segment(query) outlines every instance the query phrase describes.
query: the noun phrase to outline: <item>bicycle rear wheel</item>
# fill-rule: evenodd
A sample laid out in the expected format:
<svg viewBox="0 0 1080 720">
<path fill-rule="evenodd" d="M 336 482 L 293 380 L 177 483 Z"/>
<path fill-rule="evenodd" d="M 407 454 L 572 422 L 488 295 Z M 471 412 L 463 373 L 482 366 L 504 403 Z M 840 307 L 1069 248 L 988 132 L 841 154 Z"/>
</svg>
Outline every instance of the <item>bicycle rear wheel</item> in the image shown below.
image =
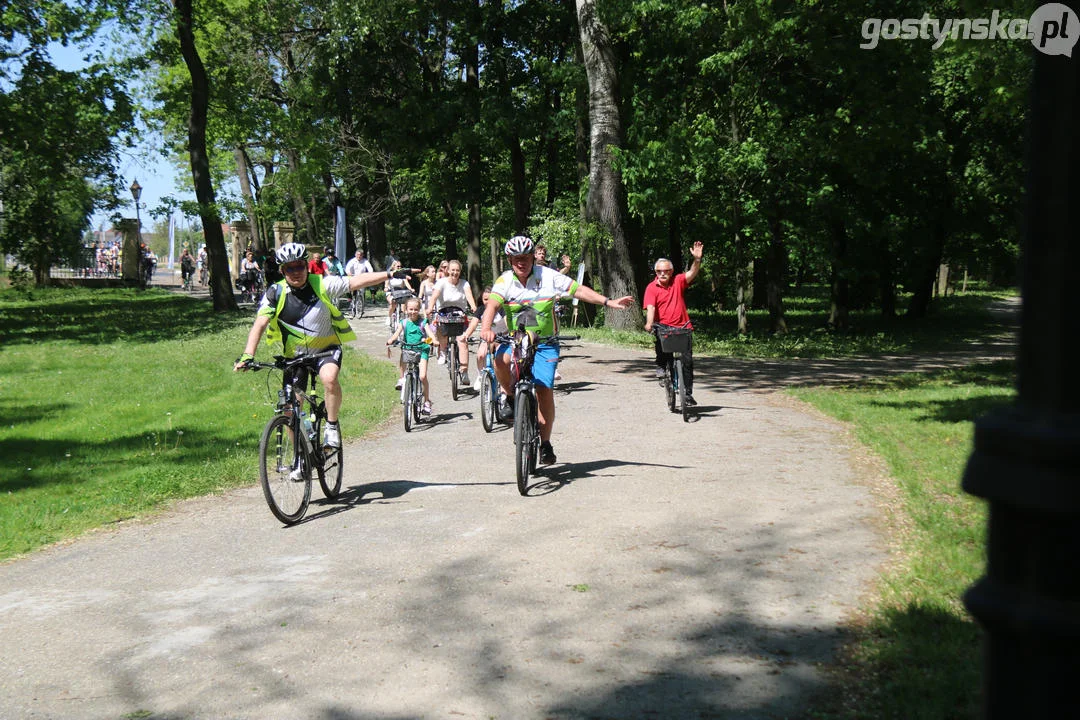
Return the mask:
<svg viewBox="0 0 1080 720">
<path fill-rule="evenodd" d="M 495 426 L 497 397 L 496 382 L 493 376 L 485 370 L 482 375 L 481 391 L 480 395 L 481 417 L 483 427 L 486 432 L 491 432 Z"/>
<path fill-rule="evenodd" d="M 670 360 L 665 368 L 664 383 L 667 405 L 670 412 L 676 412 L 677 378 L 674 367 L 674 362 Z"/>
<path fill-rule="evenodd" d="M 416 379 L 411 371 L 407 371 L 405 377 L 405 382 L 403 400 L 403 413 L 404 427 L 406 432 L 411 432 L 415 422 L 415 406 L 417 389 L 416 386 Z"/>
<path fill-rule="evenodd" d="M 458 350 L 456 338 L 448 338 L 447 366 L 450 374 L 452 400 L 456 401 L 458 397 L 458 381 L 459 377 L 458 358 Z"/>
<path fill-rule="evenodd" d="M 275 517 L 285 524 L 295 523 L 303 517 L 310 499 L 311 487 L 311 468 L 302 450 L 296 443 L 296 429 L 292 427 L 292 419 L 284 415 L 276 415 L 266 426 L 260 441 L 259 455 L 260 461 L 260 480 L 266 501 Z M 300 477 L 295 480 L 291 477 L 295 469 L 300 469 Z"/>
<path fill-rule="evenodd" d="M 684 373 L 681 358 L 676 358 L 674 362 L 676 375 L 678 382 L 678 403 L 684 422 L 688 420 L 688 407 L 686 401 L 686 390 Z"/>
<path fill-rule="evenodd" d="M 343 477 L 343 449 L 339 448 L 323 449 L 323 464 L 318 473 L 320 484 L 327 499 L 334 500 L 339 496 Z"/>
<path fill-rule="evenodd" d="M 532 397 L 529 393 L 524 391 L 518 393 L 515 400 L 514 437 L 515 441 L 515 461 L 517 485 L 519 492 L 523 496 L 527 494 L 528 484 L 528 478 L 533 465 L 532 453 L 533 437 L 535 430 L 533 426 Z"/>
</svg>

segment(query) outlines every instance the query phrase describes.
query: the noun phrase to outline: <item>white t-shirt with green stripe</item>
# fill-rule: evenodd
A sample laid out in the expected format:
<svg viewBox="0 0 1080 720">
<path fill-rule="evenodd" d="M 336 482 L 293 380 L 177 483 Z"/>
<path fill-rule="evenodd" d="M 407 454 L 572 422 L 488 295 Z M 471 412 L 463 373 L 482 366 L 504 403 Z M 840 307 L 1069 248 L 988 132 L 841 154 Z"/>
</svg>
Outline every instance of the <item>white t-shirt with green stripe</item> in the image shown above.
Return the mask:
<svg viewBox="0 0 1080 720">
<path fill-rule="evenodd" d="M 523 285 L 512 270 L 505 271 L 494 283 L 491 290 L 491 297 L 497 298 L 506 307 L 507 326 L 513 331 L 515 314 L 525 306 L 530 306 L 536 311 L 537 325 L 527 325 L 525 329 L 535 331 L 541 336 L 555 334 L 554 304 L 559 297 L 573 296 L 579 287 L 578 283 L 570 277 L 550 268 L 534 265 L 533 269 Z"/>
</svg>

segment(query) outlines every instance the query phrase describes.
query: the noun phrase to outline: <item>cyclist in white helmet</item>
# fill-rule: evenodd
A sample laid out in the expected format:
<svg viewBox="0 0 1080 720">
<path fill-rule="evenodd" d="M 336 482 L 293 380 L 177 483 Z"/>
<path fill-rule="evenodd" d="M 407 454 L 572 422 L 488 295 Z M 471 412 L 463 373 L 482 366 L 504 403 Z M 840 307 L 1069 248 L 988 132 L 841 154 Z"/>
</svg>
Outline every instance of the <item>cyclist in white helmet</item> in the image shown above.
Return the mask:
<svg viewBox="0 0 1080 720">
<path fill-rule="evenodd" d="M 527 325 L 525 329 L 535 331 L 540 337 L 555 334 L 554 305 L 558 297 L 568 296 L 613 309 L 627 308 L 634 304 L 633 296 L 610 299 L 551 268 L 534 264 L 534 243 L 527 236 L 514 236 L 505 244 L 504 252 L 509 258 L 511 269 L 503 273 L 493 284 L 481 322 L 481 339 L 489 344 L 493 342 L 496 334 L 492 326 L 496 313 L 501 310 L 505 312 L 508 327 L 513 330 L 515 314 L 526 304 L 535 311 L 536 325 Z M 555 415 L 555 405 L 552 387 L 559 357 L 559 346 L 557 342 L 538 344 L 533 367 L 534 381 L 538 403 L 541 443 L 539 464 L 548 465 L 557 462 L 551 442 L 552 431 Z M 511 392 L 508 345 L 496 347 L 494 366 L 501 390 L 499 402 L 501 416 L 506 417 L 512 414 L 509 398 Z"/>
<path fill-rule="evenodd" d="M 395 275 L 390 272 L 373 272 L 344 277 L 309 273 L 306 247 L 299 243 L 287 243 L 277 251 L 276 256 L 284 278 L 269 287 L 263 296 L 241 357 L 233 366 L 236 371 L 247 370 L 264 332 L 269 343 L 281 342 L 285 357 L 334 349 L 333 355 L 320 360 L 319 377 L 324 389 L 327 422 L 324 444 L 329 447 L 340 447 L 339 413 L 342 402 L 342 391 L 338 378 L 341 362 L 341 345 L 356 338 L 353 331 L 335 303 L 336 299 L 349 292 L 381 284 Z M 400 269 L 402 277 L 410 271 Z"/>
</svg>

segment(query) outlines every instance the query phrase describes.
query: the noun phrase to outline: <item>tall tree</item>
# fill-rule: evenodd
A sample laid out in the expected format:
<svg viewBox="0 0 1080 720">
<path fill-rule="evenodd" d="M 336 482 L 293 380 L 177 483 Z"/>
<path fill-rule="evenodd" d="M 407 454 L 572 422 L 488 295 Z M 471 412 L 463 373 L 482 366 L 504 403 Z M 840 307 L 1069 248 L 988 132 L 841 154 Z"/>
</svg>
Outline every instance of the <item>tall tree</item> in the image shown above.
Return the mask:
<svg viewBox="0 0 1080 720">
<path fill-rule="evenodd" d="M 188 147 L 194 188 L 205 236 L 210 264 L 210 289 L 214 311 L 237 310 L 238 306 L 233 291 L 223 233 L 210 174 L 210 166 L 206 140 L 206 132 L 210 90 L 206 71 L 195 44 L 192 0 L 172 0 L 176 15 L 176 31 L 183 57 L 191 78 L 191 109 L 188 125 Z"/>
<path fill-rule="evenodd" d="M 610 296 L 639 295 L 634 270 L 641 262 L 640 241 L 633 233 L 627 205 L 626 191 L 621 176 L 614 163 L 613 149 L 623 148 L 623 131 L 620 113 L 619 79 L 614 50 L 609 33 L 597 10 L 595 0 L 577 0 L 577 12 L 583 55 L 589 86 L 589 116 L 591 129 L 589 190 L 586 206 L 586 220 L 600 225 L 608 233 L 606 291 Z M 644 323 L 641 314 L 634 305 L 631 309 L 605 312 L 605 325 L 612 328 L 627 329 L 640 329 Z"/>
</svg>

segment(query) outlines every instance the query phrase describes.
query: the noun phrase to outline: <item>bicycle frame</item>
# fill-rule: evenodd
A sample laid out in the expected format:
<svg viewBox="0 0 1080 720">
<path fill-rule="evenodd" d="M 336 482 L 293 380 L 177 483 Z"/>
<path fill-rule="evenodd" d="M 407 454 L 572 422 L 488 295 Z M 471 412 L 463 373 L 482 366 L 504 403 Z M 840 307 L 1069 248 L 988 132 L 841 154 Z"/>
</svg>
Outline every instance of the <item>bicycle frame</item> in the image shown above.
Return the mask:
<svg viewBox="0 0 1080 720">
<path fill-rule="evenodd" d="M 278 356 L 273 363 L 249 362 L 249 369 L 279 369 L 283 374 L 274 415 L 267 423 L 260 442 L 260 477 L 265 497 L 274 515 L 287 524 L 298 522 L 303 516 L 308 505 L 313 471 L 317 474 L 325 496 L 333 500 L 339 495 L 342 479 L 342 453 L 340 449 L 324 451 L 318 442 L 325 417 L 325 403 L 315 392 L 319 358 L 329 356 L 331 351 L 288 359 Z M 310 436 L 301 420 L 306 408 L 312 422 Z M 285 451 L 286 443 L 291 449 Z"/>
<path fill-rule="evenodd" d="M 681 413 L 684 422 L 688 420 L 688 409 L 683 365 L 682 361 L 683 347 L 688 347 L 692 340 L 692 333 L 688 328 L 672 326 L 655 323 L 653 327 L 653 332 L 661 346 L 662 352 L 668 352 L 671 356 L 665 365 L 665 374 L 664 383 L 669 411 Z"/>
</svg>

